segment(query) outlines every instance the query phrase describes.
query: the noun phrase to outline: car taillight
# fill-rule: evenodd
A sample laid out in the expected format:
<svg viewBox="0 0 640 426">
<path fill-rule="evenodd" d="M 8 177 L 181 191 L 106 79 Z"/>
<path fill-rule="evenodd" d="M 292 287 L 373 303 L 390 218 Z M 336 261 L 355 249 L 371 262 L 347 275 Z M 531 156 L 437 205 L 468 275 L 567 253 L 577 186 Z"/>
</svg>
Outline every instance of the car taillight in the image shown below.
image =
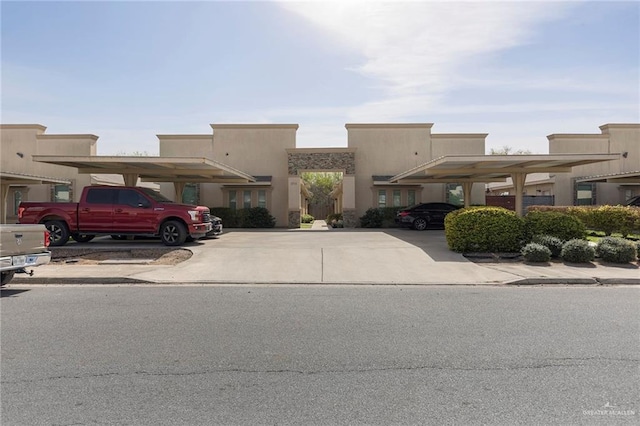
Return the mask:
<svg viewBox="0 0 640 426">
<path fill-rule="evenodd" d="M 45 248 L 49 247 L 50 243 L 50 232 L 47 230 L 45 230 L 44 233 L 44 242 Z"/>
<path fill-rule="evenodd" d="M 406 216 L 407 216 L 411 213 L 407 211 L 401 211 L 400 213 L 399 211 L 399 216 L 403 217 Z"/>
<path fill-rule="evenodd" d="M 22 219 L 23 213 L 25 209 L 24 207 L 19 207 L 18 210 L 18 219 Z"/>
</svg>

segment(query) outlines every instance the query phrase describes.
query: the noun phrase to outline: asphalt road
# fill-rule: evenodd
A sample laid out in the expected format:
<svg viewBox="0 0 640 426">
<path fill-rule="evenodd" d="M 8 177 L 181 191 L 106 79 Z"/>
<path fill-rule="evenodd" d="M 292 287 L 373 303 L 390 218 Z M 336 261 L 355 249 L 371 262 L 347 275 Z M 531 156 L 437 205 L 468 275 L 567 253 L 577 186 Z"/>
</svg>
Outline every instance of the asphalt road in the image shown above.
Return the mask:
<svg viewBox="0 0 640 426">
<path fill-rule="evenodd" d="M 477 287 L 263 286 L 99 287 L 36 287 L 1 291 L 1 425 L 135 425 L 382 424 L 640 424 L 639 377 L 639 288 L 629 287 Z"/>
</svg>

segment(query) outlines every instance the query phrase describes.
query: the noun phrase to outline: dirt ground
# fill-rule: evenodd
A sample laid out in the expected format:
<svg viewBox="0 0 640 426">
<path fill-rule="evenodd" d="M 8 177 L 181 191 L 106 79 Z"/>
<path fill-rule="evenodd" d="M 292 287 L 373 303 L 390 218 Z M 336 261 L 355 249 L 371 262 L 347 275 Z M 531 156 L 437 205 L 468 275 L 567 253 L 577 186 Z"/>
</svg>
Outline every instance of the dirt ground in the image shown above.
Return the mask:
<svg viewBox="0 0 640 426">
<path fill-rule="evenodd" d="M 182 262 L 188 259 L 192 256 L 192 251 L 185 249 L 175 249 L 159 248 L 157 249 L 137 249 L 113 251 L 96 251 L 79 254 L 72 257 L 58 257 L 52 259 L 52 263 L 63 264 L 79 264 L 83 265 L 98 264 L 106 260 L 129 260 L 140 259 L 141 261 L 148 260 L 147 264 L 156 265 L 174 265 Z"/>
</svg>

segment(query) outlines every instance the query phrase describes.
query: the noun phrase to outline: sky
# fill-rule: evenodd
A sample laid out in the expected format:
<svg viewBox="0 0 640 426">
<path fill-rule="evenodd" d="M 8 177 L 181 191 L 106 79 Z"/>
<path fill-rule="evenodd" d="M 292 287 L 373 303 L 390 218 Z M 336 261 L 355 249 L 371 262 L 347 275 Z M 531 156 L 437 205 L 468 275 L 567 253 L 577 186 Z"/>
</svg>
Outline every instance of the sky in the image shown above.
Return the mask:
<svg viewBox="0 0 640 426">
<path fill-rule="evenodd" d="M 47 126 L 47 133 L 98 134 L 98 155 L 158 154 L 158 134 L 212 134 L 211 123 L 298 123 L 297 147 L 343 147 L 347 145 L 346 123 L 434 123 L 432 133 L 487 133 L 486 151 L 508 147 L 542 154 L 548 152 L 547 135 L 554 133 L 599 133 L 603 123 L 640 123 L 640 1 L 510 1 L 406 1 L 378 2 L 348 1 L 199 1 L 41 1 L 1 1 L 0 6 L 1 23 L 0 86 L 0 121 L 4 124 L 35 123 Z"/>
</svg>

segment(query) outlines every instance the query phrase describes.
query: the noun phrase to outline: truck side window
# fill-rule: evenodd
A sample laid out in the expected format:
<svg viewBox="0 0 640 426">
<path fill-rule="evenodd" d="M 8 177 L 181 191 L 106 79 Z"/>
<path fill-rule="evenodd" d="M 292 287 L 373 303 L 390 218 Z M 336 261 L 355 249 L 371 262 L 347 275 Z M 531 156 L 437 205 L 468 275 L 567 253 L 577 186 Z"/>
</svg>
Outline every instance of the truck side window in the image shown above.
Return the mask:
<svg viewBox="0 0 640 426">
<path fill-rule="evenodd" d="M 148 204 L 147 200 L 141 195 L 137 192 L 132 190 L 118 190 L 117 193 L 118 193 L 117 204 L 122 204 L 134 207 L 143 206 L 149 205 Z"/>
<path fill-rule="evenodd" d="M 86 197 L 86 203 L 91 204 L 113 204 L 114 192 L 112 189 L 94 188 L 88 190 Z"/>
</svg>

